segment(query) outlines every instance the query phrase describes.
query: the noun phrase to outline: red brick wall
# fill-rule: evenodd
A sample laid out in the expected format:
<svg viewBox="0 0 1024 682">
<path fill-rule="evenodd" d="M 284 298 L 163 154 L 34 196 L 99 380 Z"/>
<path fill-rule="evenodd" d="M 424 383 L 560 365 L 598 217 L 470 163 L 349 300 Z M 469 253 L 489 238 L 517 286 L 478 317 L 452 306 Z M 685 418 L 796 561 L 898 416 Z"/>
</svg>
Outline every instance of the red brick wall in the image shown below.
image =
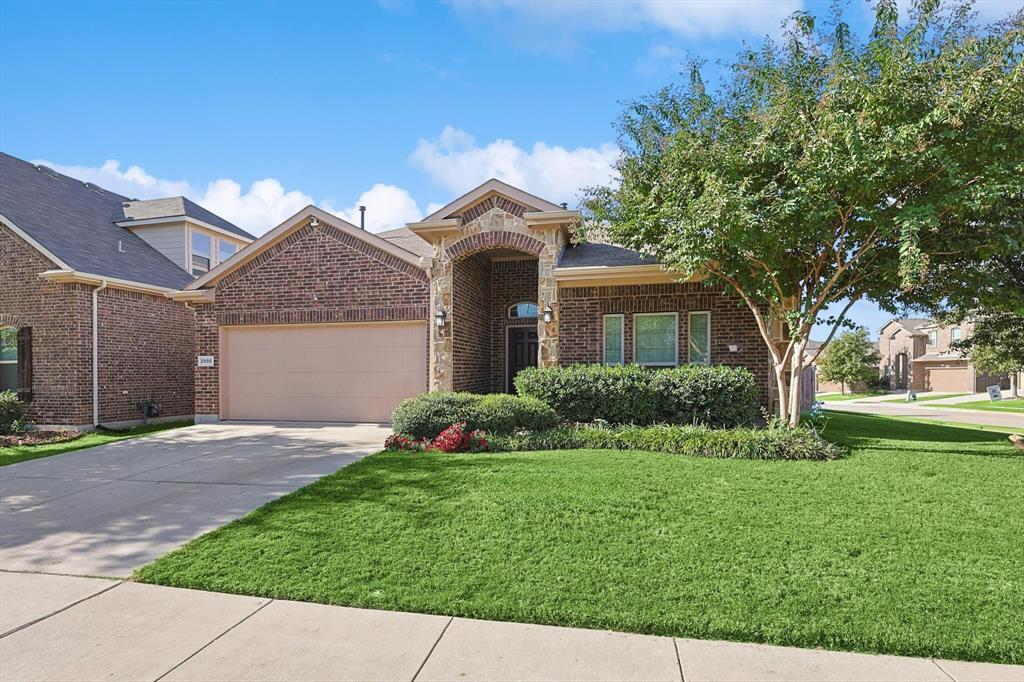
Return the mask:
<svg viewBox="0 0 1024 682">
<path fill-rule="evenodd" d="M 453 265 L 452 276 L 452 295 L 453 390 L 486 393 L 490 391 L 491 337 L 491 270 L 487 259 L 482 253 L 456 261 Z"/>
<path fill-rule="evenodd" d="M 745 367 L 752 371 L 758 382 L 763 401 L 767 402 L 770 372 L 769 353 L 759 333 L 753 316 L 739 297 L 725 295 L 721 289 L 707 287 L 697 283 L 594 287 L 563 287 L 559 289 L 559 351 L 561 365 L 603 362 L 603 314 L 624 313 L 625 363 L 633 360 L 633 313 L 679 312 L 678 363 L 688 362 L 688 313 L 692 311 L 711 311 L 711 363 Z M 729 344 L 738 345 L 739 353 L 729 353 Z"/>
<path fill-rule="evenodd" d="M 30 418 L 38 424 L 83 425 L 92 424 L 92 285 L 46 283 L 37 274 L 57 267 L 5 227 L 0 228 L 0 274 L 6 286 L 0 288 L 0 324 L 32 327 L 33 397 L 29 410 Z M 100 422 L 131 420 L 142 418 L 136 403 L 148 397 L 158 401 L 162 416 L 192 415 L 192 383 L 193 341 L 192 314 L 187 308 L 164 297 L 110 289 L 99 292 L 100 350 Z"/>
<path fill-rule="evenodd" d="M 429 316 L 429 285 L 425 270 L 329 225 L 322 224 L 317 227 L 302 227 L 216 283 L 216 299 L 213 305 L 197 305 L 197 354 L 215 355 L 215 367 L 211 369 L 196 368 L 195 413 L 205 415 L 219 414 L 219 353 L 218 326 L 232 325 L 301 324 L 411 320 L 427 320 Z"/>
<path fill-rule="evenodd" d="M 490 370 L 490 392 L 506 392 L 506 359 L 507 327 L 512 326 L 536 326 L 536 319 L 509 319 L 508 308 L 513 304 L 521 302 L 537 302 L 537 276 L 538 262 L 535 258 L 522 260 L 498 260 L 491 263 L 491 334 L 490 347 L 492 360 Z"/>
</svg>

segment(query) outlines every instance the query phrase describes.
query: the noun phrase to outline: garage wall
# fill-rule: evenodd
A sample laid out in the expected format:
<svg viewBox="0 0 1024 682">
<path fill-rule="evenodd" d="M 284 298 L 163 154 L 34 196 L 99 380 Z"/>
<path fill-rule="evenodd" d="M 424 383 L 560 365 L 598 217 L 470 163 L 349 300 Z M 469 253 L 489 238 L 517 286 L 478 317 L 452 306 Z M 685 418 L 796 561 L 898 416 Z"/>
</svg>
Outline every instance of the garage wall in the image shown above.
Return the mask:
<svg viewBox="0 0 1024 682">
<path fill-rule="evenodd" d="M 322 222 L 318 227 L 303 226 L 218 282 L 214 304 L 196 305 L 197 329 L 197 354 L 215 356 L 215 368 L 195 368 L 196 415 L 219 415 L 220 372 L 219 339 L 221 326 L 400 321 L 429 320 L 429 287 L 427 275 L 421 268 Z M 425 358 L 429 349 L 423 348 Z"/>
</svg>

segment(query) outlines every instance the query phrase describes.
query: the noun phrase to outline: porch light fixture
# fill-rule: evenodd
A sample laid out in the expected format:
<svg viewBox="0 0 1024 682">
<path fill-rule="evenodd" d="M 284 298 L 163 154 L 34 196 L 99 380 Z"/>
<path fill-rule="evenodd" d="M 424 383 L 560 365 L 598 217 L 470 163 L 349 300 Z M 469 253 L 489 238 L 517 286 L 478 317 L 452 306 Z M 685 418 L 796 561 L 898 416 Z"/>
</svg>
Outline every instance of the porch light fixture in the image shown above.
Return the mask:
<svg viewBox="0 0 1024 682">
<path fill-rule="evenodd" d="M 553 310 L 549 304 L 546 304 L 542 312 L 542 319 L 545 324 L 552 322 L 553 318 Z"/>
<path fill-rule="evenodd" d="M 438 328 L 442 328 L 445 326 L 446 318 L 446 312 L 443 308 L 439 307 L 436 312 L 434 318 L 435 323 Z"/>
</svg>

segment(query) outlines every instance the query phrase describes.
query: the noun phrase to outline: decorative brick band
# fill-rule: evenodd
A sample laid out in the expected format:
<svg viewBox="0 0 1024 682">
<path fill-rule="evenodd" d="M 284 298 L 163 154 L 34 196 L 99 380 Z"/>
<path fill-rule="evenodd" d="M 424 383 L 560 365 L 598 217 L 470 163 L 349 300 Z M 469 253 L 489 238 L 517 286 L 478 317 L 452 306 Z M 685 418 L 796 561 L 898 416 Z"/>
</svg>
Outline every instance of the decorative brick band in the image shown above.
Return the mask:
<svg viewBox="0 0 1024 682">
<path fill-rule="evenodd" d="M 19 327 L 26 326 L 21 320 L 18 315 L 9 313 L 0 313 L 0 327 Z"/>
<path fill-rule="evenodd" d="M 449 259 L 453 260 L 467 257 L 486 250 L 500 248 L 506 248 L 538 256 L 544 251 L 545 246 L 543 242 L 526 234 L 508 231 L 487 231 L 467 236 L 448 247 L 447 252 Z"/>
<path fill-rule="evenodd" d="M 522 218 L 527 210 L 526 207 L 502 196 L 491 196 L 465 210 L 460 217 L 461 224 L 465 225 L 479 217 L 494 208 L 498 208 L 517 217 Z"/>
<path fill-rule="evenodd" d="M 217 313 L 217 324 L 225 326 L 288 324 L 307 324 L 386 321 L 415 321 L 428 319 L 427 305 L 417 306 L 369 308 L 335 308 L 245 311 L 225 311 Z"/>
</svg>

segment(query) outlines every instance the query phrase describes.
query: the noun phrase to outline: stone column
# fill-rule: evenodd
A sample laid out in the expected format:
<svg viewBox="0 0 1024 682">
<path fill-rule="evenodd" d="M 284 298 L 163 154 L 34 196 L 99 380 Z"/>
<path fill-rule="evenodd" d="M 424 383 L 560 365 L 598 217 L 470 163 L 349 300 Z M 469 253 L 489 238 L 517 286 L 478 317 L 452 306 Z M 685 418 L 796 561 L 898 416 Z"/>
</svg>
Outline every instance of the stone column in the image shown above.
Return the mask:
<svg viewBox="0 0 1024 682">
<path fill-rule="evenodd" d="M 554 277 L 554 270 L 565 243 L 561 229 L 550 229 L 541 234 L 535 233 L 537 237 L 543 237 L 545 248 L 538 257 L 538 367 L 553 367 L 559 365 L 559 351 L 558 346 L 560 310 L 559 312 L 557 283 Z M 542 310 L 549 305 L 553 309 L 553 320 L 549 323 L 544 323 Z"/>
<path fill-rule="evenodd" d="M 430 391 L 453 391 L 453 374 L 452 369 L 453 347 L 452 335 L 453 325 L 452 292 L 452 278 L 453 264 L 444 252 L 443 245 L 437 245 L 435 249 L 435 257 L 431 273 L 431 306 L 429 323 L 431 344 L 430 355 Z M 443 308 L 448 313 L 444 327 L 437 327 L 434 316 L 439 308 Z"/>
</svg>

